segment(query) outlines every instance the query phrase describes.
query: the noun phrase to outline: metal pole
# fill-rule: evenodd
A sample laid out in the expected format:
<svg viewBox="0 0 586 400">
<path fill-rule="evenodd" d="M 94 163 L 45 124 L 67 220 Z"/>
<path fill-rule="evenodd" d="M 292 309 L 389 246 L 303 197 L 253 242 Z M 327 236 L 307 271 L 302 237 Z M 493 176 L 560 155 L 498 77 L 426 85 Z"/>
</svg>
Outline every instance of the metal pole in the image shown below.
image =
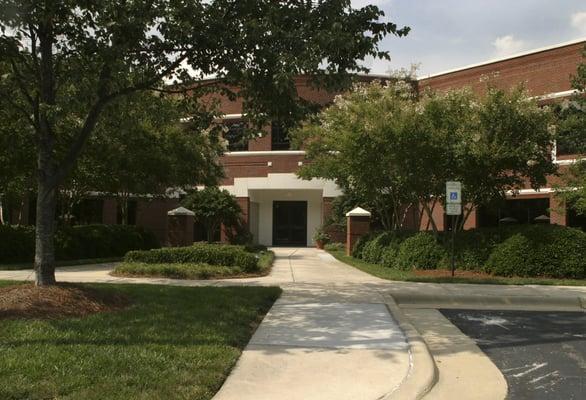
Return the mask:
<svg viewBox="0 0 586 400">
<path fill-rule="evenodd" d="M 455 234 L 456 228 L 455 230 L 456 220 L 456 216 L 452 214 L 452 233 L 451 254 L 451 276 L 454 277 L 455 275 Z"/>
</svg>

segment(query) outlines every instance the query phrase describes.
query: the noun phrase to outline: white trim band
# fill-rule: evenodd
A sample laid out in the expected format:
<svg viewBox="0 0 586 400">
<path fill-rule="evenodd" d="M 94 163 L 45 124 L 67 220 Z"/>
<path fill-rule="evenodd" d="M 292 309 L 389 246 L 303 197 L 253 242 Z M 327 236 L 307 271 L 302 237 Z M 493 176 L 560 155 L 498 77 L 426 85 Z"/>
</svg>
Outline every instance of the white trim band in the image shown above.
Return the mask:
<svg viewBox="0 0 586 400">
<path fill-rule="evenodd" d="M 273 151 L 267 150 L 269 151 L 239 151 L 227 152 L 223 154 L 226 156 L 230 156 L 234 157 L 243 156 L 271 156 L 278 155 L 276 156 L 285 155 L 305 155 L 305 151 L 301 150 L 277 150 Z"/>
</svg>

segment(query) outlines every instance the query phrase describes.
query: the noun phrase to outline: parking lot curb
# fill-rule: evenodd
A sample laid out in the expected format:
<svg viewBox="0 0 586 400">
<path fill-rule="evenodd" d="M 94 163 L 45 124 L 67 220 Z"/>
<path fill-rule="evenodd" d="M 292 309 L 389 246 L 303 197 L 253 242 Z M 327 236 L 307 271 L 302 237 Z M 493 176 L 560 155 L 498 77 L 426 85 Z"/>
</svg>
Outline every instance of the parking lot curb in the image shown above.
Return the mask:
<svg viewBox="0 0 586 400">
<path fill-rule="evenodd" d="M 418 400 L 424 397 L 433 387 L 438 380 L 437 369 L 433 358 L 423 338 L 403 313 L 391 295 L 383 295 L 385 304 L 399 325 L 406 337 L 410 350 L 410 369 L 408 374 L 399 387 L 382 398 L 382 400 Z"/>
<path fill-rule="evenodd" d="M 415 294 L 411 292 L 407 293 L 395 292 L 391 294 L 395 301 L 400 307 L 419 308 L 492 308 L 537 310 L 541 309 L 546 310 L 557 310 L 580 311 L 586 310 L 586 297 L 582 296 L 535 296 L 521 295 L 517 296 L 513 295 L 504 296 L 490 295 L 454 295 L 450 294 L 444 295 L 419 293 Z"/>
</svg>

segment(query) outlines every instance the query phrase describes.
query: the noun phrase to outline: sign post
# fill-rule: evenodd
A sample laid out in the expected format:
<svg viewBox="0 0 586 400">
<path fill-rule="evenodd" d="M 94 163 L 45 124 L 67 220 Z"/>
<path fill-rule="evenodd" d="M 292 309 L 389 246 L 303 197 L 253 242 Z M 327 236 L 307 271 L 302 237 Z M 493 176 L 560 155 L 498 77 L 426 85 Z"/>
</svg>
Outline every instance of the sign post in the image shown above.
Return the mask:
<svg viewBox="0 0 586 400">
<path fill-rule="evenodd" d="M 462 215 L 461 196 L 461 182 L 453 181 L 448 181 L 446 184 L 446 214 L 451 216 L 452 226 L 451 260 L 451 272 L 452 278 L 455 274 L 455 242 L 456 226 L 457 216 Z"/>
</svg>

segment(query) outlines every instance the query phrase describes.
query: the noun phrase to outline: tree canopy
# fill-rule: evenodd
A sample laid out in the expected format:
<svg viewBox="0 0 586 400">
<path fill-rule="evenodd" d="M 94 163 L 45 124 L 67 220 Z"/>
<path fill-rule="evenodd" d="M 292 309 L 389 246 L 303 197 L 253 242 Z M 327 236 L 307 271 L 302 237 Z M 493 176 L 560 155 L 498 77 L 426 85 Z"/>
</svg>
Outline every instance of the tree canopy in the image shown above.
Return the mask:
<svg viewBox="0 0 586 400">
<path fill-rule="evenodd" d="M 576 74 L 572 80 L 572 87 L 576 92 L 570 100 L 562 103 L 559 108 L 558 148 L 565 146 L 566 150 L 571 149 L 571 153 L 578 158 L 574 163 L 570 164 L 561 176 L 561 182 L 557 188 L 557 192 L 567 206 L 573 209 L 580 215 L 586 215 L 586 159 L 582 158 L 586 155 L 586 60 L 578 65 Z M 586 47 L 583 52 L 583 58 L 586 58 Z"/>
<path fill-rule="evenodd" d="M 178 83 L 170 91 L 184 91 L 187 87 L 193 100 L 210 91 L 226 91 L 230 84 L 241 89 L 231 95 L 243 97 L 245 114 L 251 119 L 261 122 L 273 116 L 284 122 L 303 116 L 306 105 L 297 96 L 293 77 L 305 73 L 316 86 L 331 88 L 348 83 L 349 73 L 369 70 L 360 63 L 367 56 L 389 58 L 388 52 L 379 50 L 378 45 L 387 34 L 403 36 L 409 28 L 398 28 L 394 23 L 381 21 L 383 13 L 374 5 L 353 9 L 350 0 L 331 0 L 290 2 L 266 0 L 193 0 L 181 1 L 159 0 L 116 1 L 30 0 L 0 0 L 0 60 L 6 63 L 8 70 L 0 78 L 0 96 L 32 129 L 35 146 L 29 155 L 36 160 L 37 196 L 36 247 L 35 267 L 37 284 L 54 284 L 54 229 L 56 192 L 73 170 L 81 152 L 98 125 L 107 106 L 119 98 L 135 92 L 147 90 L 169 91 L 164 82 Z M 194 82 L 194 78 L 203 78 L 212 75 L 217 79 Z"/>
<path fill-rule="evenodd" d="M 318 178 L 332 179 L 347 193 L 373 207 L 385 229 L 398 229 L 404 225 L 406 209 L 415 205 L 430 218 L 433 230 L 438 230 L 432 216 L 434 204 L 444 202 L 446 181 L 453 180 L 461 181 L 463 185 L 464 217 L 459 224 L 460 229 L 474 208 L 491 200 L 529 185 L 536 188 L 544 184 L 546 175 L 556 170 L 549 157 L 549 150 L 553 135 L 549 110 L 541 108 L 519 88 L 508 92 L 489 88 L 485 97 L 479 99 L 468 90 L 455 90 L 444 93 L 427 93 L 417 96 L 411 84 L 404 80 L 394 80 L 381 83 L 359 84 L 349 92 L 336 98 L 333 105 L 322 112 L 316 121 L 295 132 L 295 139 L 305 145 L 309 162 L 304 164 L 298 175 L 305 179 Z"/>
<path fill-rule="evenodd" d="M 223 223 L 227 230 L 238 227 L 242 213 L 242 211 L 235 197 L 225 190 L 222 190 L 216 187 L 207 187 L 203 189 L 190 191 L 182 202 L 183 206 L 194 212 L 196 221 L 202 224 L 206 230 L 208 242 L 213 242 L 214 234 L 218 231 Z"/>
</svg>

